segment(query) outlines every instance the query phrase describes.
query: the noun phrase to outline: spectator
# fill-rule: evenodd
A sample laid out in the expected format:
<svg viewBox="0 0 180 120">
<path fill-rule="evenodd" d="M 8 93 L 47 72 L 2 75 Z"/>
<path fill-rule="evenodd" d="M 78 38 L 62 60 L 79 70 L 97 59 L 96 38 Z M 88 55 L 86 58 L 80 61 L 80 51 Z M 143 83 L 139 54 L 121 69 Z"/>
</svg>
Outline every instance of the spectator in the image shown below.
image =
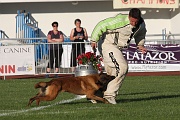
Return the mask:
<svg viewBox="0 0 180 120">
<path fill-rule="evenodd" d="M 81 27 L 81 21 L 80 19 L 76 19 L 74 22 L 74 23 L 76 27 L 71 30 L 70 36 L 70 40 L 76 42 L 85 42 L 83 41 L 88 39 L 88 37 L 87 32 L 85 28 Z M 76 68 L 77 64 L 76 60 L 77 56 L 83 53 L 85 53 L 85 44 L 83 43 L 73 43 L 72 45 L 71 58 L 71 62 L 70 64 L 72 72 L 76 71 L 75 70 L 75 66 Z"/>
<path fill-rule="evenodd" d="M 54 62 L 55 64 L 55 72 L 58 73 L 61 61 L 61 57 L 62 57 L 63 50 L 61 42 L 65 41 L 64 40 L 63 34 L 62 32 L 58 30 L 58 22 L 53 22 L 52 24 L 53 30 L 49 31 L 47 37 L 47 38 L 49 45 L 49 62 L 47 68 L 47 73 L 50 73 L 53 68 Z M 49 77 L 49 74 L 47 74 L 46 77 Z M 58 77 L 57 73 L 55 76 L 56 77 Z"/>
</svg>

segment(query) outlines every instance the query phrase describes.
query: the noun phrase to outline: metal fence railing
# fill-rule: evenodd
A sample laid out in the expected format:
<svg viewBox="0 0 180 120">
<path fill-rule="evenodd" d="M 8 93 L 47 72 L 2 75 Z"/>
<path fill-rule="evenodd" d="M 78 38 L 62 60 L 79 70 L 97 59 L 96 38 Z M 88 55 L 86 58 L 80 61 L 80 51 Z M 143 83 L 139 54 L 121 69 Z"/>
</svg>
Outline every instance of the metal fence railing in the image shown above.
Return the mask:
<svg viewBox="0 0 180 120">
<path fill-rule="evenodd" d="M 20 45 L 34 45 L 35 56 L 34 64 L 35 62 L 35 74 L 46 74 L 47 72 L 47 66 L 50 59 L 49 58 L 49 47 L 50 43 L 47 43 L 47 39 L 45 38 L 23 38 L 25 39 L 19 38 L 20 39 L 14 38 L 16 39 L 0 39 L 0 45 L 3 46 Z M 70 68 L 71 56 L 72 44 L 80 44 L 76 42 L 68 42 L 70 41 L 69 38 L 65 38 L 65 42 L 58 44 L 62 44 L 63 52 L 62 56 L 62 60 L 60 64 L 57 66 L 59 66 L 59 70 L 58 73 L 55 73 L 55 69 L 52 69 L 50 74 L 72 74 L 71 67 Z M 146 40 L 146 44 L 180 44 L 180 40 L 177 39 L 173 40 L 157 40 L 153 39 L 155 40 Z M 84 41 L 86 50 L 85 52 L 88 52 L 92 51 L 89 41 Z M 131 42 L 134 43 L 133 39 Z M 98 52 L 97 54 L 99 54 Z"/>
<path fill-rule="evenodd" d="M 54 50 L 55 50 L 57 45 L 62 45 L 63 51 L 62 58 L 60 63 L 58 63 L 59 69 L 58 73 L 57 73 L 55 73 L 55 68 L 54 65 L 52 70 L 51 68 L 51 73 L 48 74 L 59 74 L 59 73 L 64 74 L 72 74 L 73 72 L 71 71 L 70 62 L 72 62 L 71 59 L 71 55 L 72 47 L 73 43 L 76 47 L 82 48 L 80 42 L 70 42 L 69 38 L 65 38 L 64 42 L 62 43 L 53 44 L 51 43 L 47 43 L 47 39 L 45 38 L 26 38 L 24 39 L 0 39 L 1 46 L 9 46 L 16 45 L 20 46 L 25 45 L 33 45 L 34 47 L 34 56 L 35 70 L 35 74 L 46 74 L 47 72 L 47 66 L 50 61 L 50 52 L 49 48 L 52 44 Z M 92 51 L 90 44 L 90 42 L 86 41 L 84 42 L 85 46 L 85 52 L 89 52 Z M 58 47 L 58 53 L 60 52 Z M 60 56 L 57 57 L 60 58 Z M 53 54 L 55 54 L 54 52 Z M 76 55 L 75 57 L 77 57 Z M 81 52 L 82 54 L 82 51 Z M 55 59 L 54 60 L 55 62 Z"/>
<path fill-rule="evenodd" d="M 27 12 L 24 10 L 17 10 L 16 23 L 16 38 L 37 38 L 39 37 L 39 33 L 40 29 L 38 27 L 38 23 L 31 15 L 31 13 Z"/>
<path fill-rule="evenodd" d="M 55 55 L 56 44 L 42 43 L 44 44 L 38 43 L 36 43 L 35 46 L 35 54 L 36 52 L 35 58 L 36 64 L 35 62 L 36 68 L 36 74 L 46 74 L 47 72 L 46 68 L 47 68 L 48 63 L 51 61 L 50 58 L 50 54 L 49 46 L 53 45 L 53 55 Z M 61 62 L 59 63 L 58 64 L 59 68 L 59 72 L 58 73 L 64 74 L 73 73 L 73 71 L 71 71 L 71 69 L 70 65 L 73 60 L 71 60 L 72 58 L 72 47 L 73 43 L 77 48 L 79 44 L 80 46 L 81 49 L 82 47 L 80 43 L 76 42 L 66 42 L 62 43 L 62 45 L 63 50 L 62 57 L 58 56 L 58 58 L 61 58 Z M 85 51 L 85 52 L 89 52 L 92 51 L 90 44 L 90 42 L 84 42 L 86 50 Z M 56 73 L 55 70 L 55 64 L 54 65 L 52 70 L 51 68 L 51 73 L 49 74 L 53 73 L 52 74 Z M 58 53 L 60 53 L 60 50 L 58 46 Z M 81 50 L 80 48 L 80 50 L 82 54 L 82 49 Z M 55 60 L 54 58 L 54 64 L 55 62 Z M 75 57 L 77 57 L 76 55 Z M 46 54 L 43 54 L 44 53 Z"/>
</svg>

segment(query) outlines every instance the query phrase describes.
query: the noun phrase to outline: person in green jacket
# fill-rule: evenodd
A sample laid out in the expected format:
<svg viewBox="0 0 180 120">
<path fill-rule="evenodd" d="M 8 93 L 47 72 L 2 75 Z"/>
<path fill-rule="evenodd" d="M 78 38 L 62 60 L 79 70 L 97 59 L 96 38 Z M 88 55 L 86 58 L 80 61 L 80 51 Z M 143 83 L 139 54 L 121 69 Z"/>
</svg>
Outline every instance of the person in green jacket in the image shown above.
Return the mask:
<svg viewBox="0 0 180 120">
<path fill-rule="evenodd" d="M 111 17 L 103 20 L 98 23 L 95 27 L 91 35 L 91 46 L 94 50 L 97 46 L 99 51 L 103 58 L 103 61 L 105 69 L 108 75 L 115 76 L 115 80 L 114 78 L 111 82 L 110 81 L 105 92 L 104 93 L 104 98 L 112 104 L 116 104 L 116 100 L 115 99 L 117 95 L 118 91 L 121 86 L 126 75 L 128 71 L 128 65 L 122 53 L 122 49 L 127 49 L 130 42 L 133 37 L 137 46 L 137 49 L 144 54 L 147 50 L 144 46 L 145 41 L 146 29 L 144 20 L 141 16 L 141 11 L 137 8 L 133 8 L 129 11 L 129 15 L 119 14 L 114 17 Z"/>
</svg>

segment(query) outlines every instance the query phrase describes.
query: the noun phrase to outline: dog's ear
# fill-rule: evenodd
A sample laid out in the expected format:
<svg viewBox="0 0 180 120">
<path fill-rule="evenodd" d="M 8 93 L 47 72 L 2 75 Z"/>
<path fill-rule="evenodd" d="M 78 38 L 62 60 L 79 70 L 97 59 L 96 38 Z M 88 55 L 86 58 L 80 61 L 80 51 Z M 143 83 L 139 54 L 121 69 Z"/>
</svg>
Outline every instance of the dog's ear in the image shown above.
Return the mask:
<svg viewBox="0 0 180 120">
<path fill-rule="evenodd" d="M 102 83 L 104 83 L 104 82 L 106 78 L 106 77 L 105 73 L 100 73 L 99 76 L 99 80 L 98 81 Z"/>
<path fill-rule="evenodd" d="M 115 76 L 106 75 L 104 78 L 105 78 L 106 82 L 109 82 L 113 80 L 114 78 L 115 80 Z"/>
<path fill-rule="evenodd" d="M 105 74 L 101 71 L 99 74 L 100 77 L 102 74 Z"/>
<path fill-rule="evenodd" d="M 102 82 L 98 80 L 96 83 L 98 85 L 103 85 L 103 83 Z"/>
<path fill-rule="evenodd" d="M 112 81 L 114 78 L 115 80 L 115 76 L 110 76 Z"/>
</svg>

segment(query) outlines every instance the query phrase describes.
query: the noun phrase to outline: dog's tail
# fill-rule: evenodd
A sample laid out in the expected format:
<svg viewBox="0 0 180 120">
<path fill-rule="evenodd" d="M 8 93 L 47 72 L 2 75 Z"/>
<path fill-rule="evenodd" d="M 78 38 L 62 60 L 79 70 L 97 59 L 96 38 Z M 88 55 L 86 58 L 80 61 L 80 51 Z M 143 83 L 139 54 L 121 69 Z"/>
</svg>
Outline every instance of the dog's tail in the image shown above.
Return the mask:
<svg viewBox="0 0 180 120">
<path fill-rule="evenodd" d="M 47 85 L 47 83 L 45 82 L 40 82 L 34 85 L 36 86 L 33 87 L 37 88 L 46 87 Z"/>
</svg>

